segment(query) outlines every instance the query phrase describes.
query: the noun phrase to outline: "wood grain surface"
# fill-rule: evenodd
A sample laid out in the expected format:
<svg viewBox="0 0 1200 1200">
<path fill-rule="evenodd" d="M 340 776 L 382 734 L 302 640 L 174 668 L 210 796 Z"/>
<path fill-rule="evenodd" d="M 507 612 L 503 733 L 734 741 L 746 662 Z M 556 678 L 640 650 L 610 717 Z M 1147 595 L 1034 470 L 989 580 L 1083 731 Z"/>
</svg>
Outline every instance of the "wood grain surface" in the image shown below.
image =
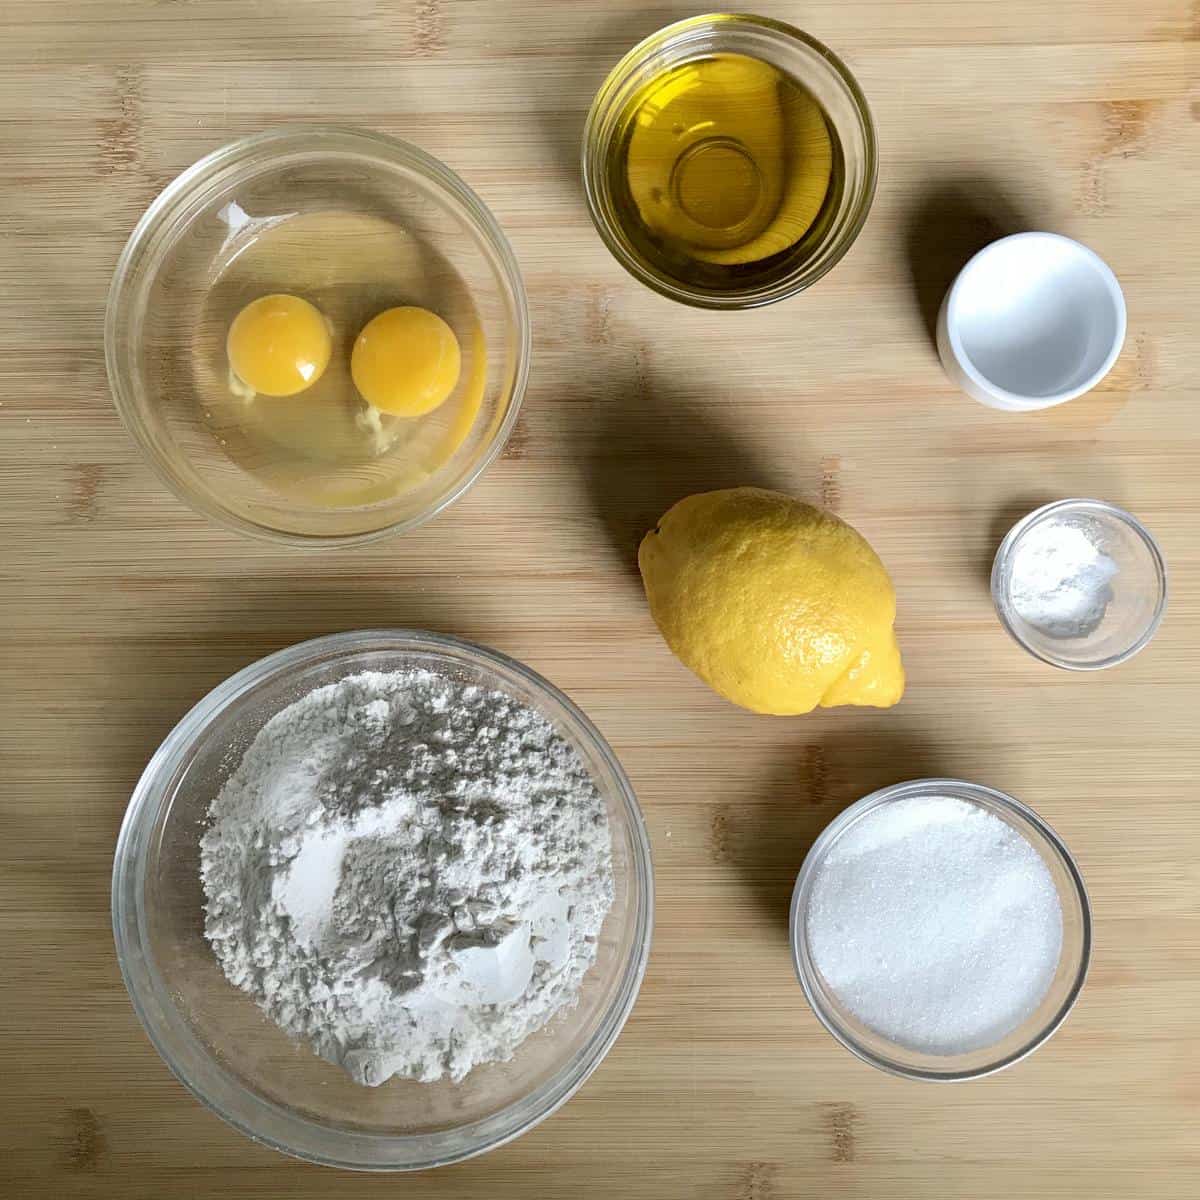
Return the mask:
<svg viewBox="0 0 1200 1200">
<path fill-rule="evenodd" d="M 626 278 L 589 226 L 575 164 L 583 114 L 606 70 L 634 40 L 692 8 L 610 0 L 6 0 L 0 7 L 0 574 L 4 606 L 0 658 L 0 1193 L 8 1197 L 605 1197 L 776 1200 L 793 1197 L 1191 1197 L 1200 1194 L 1200 823 L 1196 803 L 1200 698 L 1200 328 L 1200 12 L 1192 0 L 822 0 L 756 6 L 807 28 L 847 58 L 873 104 L 882 150 L 879 194 L 866 230 L 844 263 L 807 295 L 762 311 L 727 316 L 677 308 Z M 115 836 L 132 786 L 159 739 L 205 691 L 254 658 L 314 634 L 391 623 L 458 633 L 519 656 L 573 695 L 610 739 L 636 786 L 652 833 L 659 897 L 653 957 L 637 1009 L 608 1059 L 567 1107 L 520 1141 L 474 1162 L 404 1180 L 342 1174 L 289 1160 L 229 1129 L 179 1086 L 145 1039 L 126 998 L 112 948 L 107 897 Z M 140 212 L 170 177 L 221 142 L 294 118 L 356 123 L 413 140 L 460 171 L 500 219 L 524 269 L 536 331 L 531 387 L 509 448 L 466 499 L 422 530 L 371 549 L 321 554 L 268 550 L 207 524 L 161 489 L 119 425 L 107 393 L 101 344 L 104 297 L 116 256 Z M 956 1088 L 899 1082 L 858 1063 L 818 1026 L 793 979 L 786 936 L 786 898 L 810 839 L 845 804 L 887 782 L 935 772 L 964 776 L 1010 791 L 1041 811 L 1077 853 L 1095 902 L 1097 945 L 1090 981 L 1069 1024 L 1033 1059 L 992 1079 Z M 776 720 L 736 712 L 671 659 L 650 622 L 634 570 L 635 541 L 669 503 L 692 491 L 745 482 L 779 487 L 826 503 L 870 537 L 895 576 L 910 689 L 900 708 Z M 948 279 L 973 248 L 1002 233 L 1032 226 L 1080 237 L 1111 263 L 1127 291 L 1130 336 L 1116 370 L 1096 392 L 1056 411 L 1018 416 L 988 411 L 951 389 L 934 358 L 929 324 Z M 1172 572 L 1172 606 L 1156 642 L 1131 664 L 1094 676 L 1057 673 L 1021 653 L 994 619 L 985 582 L 992 554 L 1009 522 L 1038 502 L 1072 493 L 1106 498 L 1136 511 L 1160 539 Z"/>
</svg>

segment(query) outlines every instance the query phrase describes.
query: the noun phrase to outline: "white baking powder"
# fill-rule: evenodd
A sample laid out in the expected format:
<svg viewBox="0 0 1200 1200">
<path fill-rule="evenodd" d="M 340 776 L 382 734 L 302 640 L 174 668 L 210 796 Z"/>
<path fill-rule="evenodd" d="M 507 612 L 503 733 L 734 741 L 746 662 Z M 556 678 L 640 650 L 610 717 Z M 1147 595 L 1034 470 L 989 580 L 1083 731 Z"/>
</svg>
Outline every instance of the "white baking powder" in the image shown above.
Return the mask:
<svg viewBox="0 0 1200 1200">
<path fill-rule="evenodd" d="M 1118 573 L 1117 564 L 1102 549 L 1097 531 L 1088 522 L 1070 518 L 1049 517 L 1034 524 L 1020 536 L 1012 556 L 1010 594 L 1013 606 L 1020 618 L 1047 636 L 1058 638 L 1083 638 L 1100 626 L 1112 597 L 1111 581 Z"/>
<path fill-rule="evenodd" d="M 1062 944 L 1061 906 L 1050 872 L 1033 846 L 1010 825 L 978 806 L 953 797 L 928 796 L 897 800 L 872 809 L 835 842 L 814 880 L 805 922 L 813 963 L 842 1004 L 865 1025 L 906 1048 L 941 1055 L 961 1053 L 993 1045 L 1023 1022 L 1043 1000 L 1056 971 Z"/>
<path fill-rule="evenodd" d="M 211 823 L 201 842 L 201 875 L 207 899 L 206 934 L 228 979 L 249 993 L 277 1025 L 365 1084 L 376 1085 L 395 1075 L 421 1080 L 460 1079 L 478 1064 L 509 1059 L 523 1040 L 576 1001 L 583 977 L 596 958 L 598 936 L 613 896 L 610 835 L 604 802 L 577 754 L 540 715 L 508 696 L 416 671 L 360 674 L 317 689 L 280 712 L 264 726 L 210 807 Z"/>
</svg>

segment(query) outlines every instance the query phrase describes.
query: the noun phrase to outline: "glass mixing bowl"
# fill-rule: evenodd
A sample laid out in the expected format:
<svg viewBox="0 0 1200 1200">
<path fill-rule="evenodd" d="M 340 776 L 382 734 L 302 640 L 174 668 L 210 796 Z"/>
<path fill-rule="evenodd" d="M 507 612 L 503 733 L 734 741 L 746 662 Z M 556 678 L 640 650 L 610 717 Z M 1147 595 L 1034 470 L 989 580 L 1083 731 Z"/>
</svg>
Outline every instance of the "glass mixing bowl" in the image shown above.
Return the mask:
<svg viewBox="0 0 1200 1200">
<path fill-rule="evenodd" d="M 791 904 L 790 929 L 794 965 L 809 1004 L 830 1033 L 856 1056 L 884 1071 L 910 1079 L 957 1082 L 981 1077 L 1016 1063 L 1042 1045 L 1063 1024 L 1085 983 L 1091 953 L 1092 929 L 1090 905 L 1082 876 L 1066 846 L 1034 811 L 1002 792 L 962 780 L 926 779 L 885 787 L 850 806 L 826 827 L 807 854 L 796 883 Z M 814 882 L 829 852 L 852 825 L 880 806 L 921 796 L 948 796 L 981 807 L 1019 832 L 1042 858 L 1058 893 L 1062 918 L 1062 944 L 1058 966 L 1044 998 L 1029 1017 L 996 1044 L 961 1054 L 935 1055 L 898 1044 L 858 1020 L 829 988 L 813 960 L 809 944 L 807 915 Z"/>
<path fill-rule="evenodd" d="M 1167 605 L 1167 573 L 1164 559 L 1153 536 L 1132 514 L 1104 501 L 1067 498 L 1044 506 L 1023 517 L 1006 535 L 995 556 L 991 577 L 991 591 L 998 617 L 1013 639 L 1037 659 L 1066 670 L 1089 671 L 1111 667 L 1129 659 L 1148 645 L 1162 621 Z M 1052 519 L 1066 519 L 1088 530 L 1094 544 L 1112 560 L 1118 570 L 1109 582 L 1111 595 L 1100 621 L 1082 636 L 1058 636 L 1023 619 L 1013 598 L 1013 569 L 1022 541 L 1032 529 Z"/>
<path fill-rule="evenodd" d="M 863 228 L 873 200 L 877 175 L 877 148 L 874 127 L 866 99 L 850 71 L 833 52 L 809 35 L 780 21 L 756 16 L 720 13 L 691 17 L 664 27 L 631 49 L 617 64 L 599 90 L 589 112 L 583 137 L 582 170 L 587 204 L 599 234 L 621 265 L 641 282 L 669 298 L 697 307 L 716 309 L 744 309 L 779 301 L 812 286 L 840 261 Z M 785 255 L 769 273 L 757 272 L 745 286 L 708 286 L 679 280 L 654 264 L 639 248 L 637 231 L 631 229 L 613 185 L 609 165 L 625 129 L 624 120 L 631 100 L 645 85 L 671 67 L 720 54 L 743 55 L 767 63 L 798 82 L 823 109 L 841 169 L 816 225 L 820 235 L 804 239 L 801 250 Z"/>
<path fill-rule="evenodd" d="M 133 1005 L 153 1044 L 179 1079 L 218 1115 L 251 1137 L 291 1154 L 328 1165 L 377 1170 L 419 1169 L 449 1163 L 487 1151 L 527 1131 L 568 1099 L 603 1059 L 630 1013 L 644 973 L 651 939 L 653 890 L 650 854 L 644 823 L 629 782 L 600 734 L 566 696 L 525 667 L 494 652 L 454 639 L 410 630 L 342 633 L 297 645 L 254 663 L 211 692 L 185 716 L 157 750 L 134 791 L 118 841 L 113 876 L 113 922 L 118 958 Z M 585 978 L 578 1004 L 525 1041 L 510 1062 L 478 1066 L 461 1083 L 394 1080 L 374 1089 L 355 1084 L 344 1071 L 292 1042 L 225 978 L 204 936 L 204 899 L 199 876 L 199 845 L 209 803 L 267 720 L 312 689 L 364 670 L 385 671 L 418 667 L 509 694 L 539 711 L 579 753 L 606 803 L 612 836 L 615 899 L 602 931 L 597 959 Z"/>
<path fill-rule="evenodd" d="M 516 420 L 528 373 L 530 327 L 524 290 L 514 256 L 498 225 L 476 195 L 446 167 L 414 146 L 373 132 L 322 126 L 290 126 L 245 138 L 206 156 L 167 186 L 139 221 L 117 264 L 106 311 L 105 348 L 111 392 L 125 425 L 163 482 L 192 507 L 237 530 L 278 542 L 305 544 L 358 543 L 414 528 L 464 493 L 501 450 Z M 268 292 L 293 292 L 354 315 L 354 328 L 334 328 L 334 360 L 310 392 L 337 387 L 349 395 L 348 352 L 362 323 L 386 306 L 416 304 L 438 310 L 454 327 L 465 355 L 459 393 L 415 435 L 403 424 L 388 426 L 395 446 L 364 462 L 339 456 L 333 439 L 322 439 L 301 458 L 291 453 L 297 431 L 270 429 L 268 438 L 243 438 L 224 360 L 224 334 L 239 307 Z M 357 287 L 347 263 L 360 262 L 368 278 Z M 346 415 L 347 439 L 356 439 L 355 411 Z M 268 244 L 277 258 L 263 259 Z"/>
</svg>

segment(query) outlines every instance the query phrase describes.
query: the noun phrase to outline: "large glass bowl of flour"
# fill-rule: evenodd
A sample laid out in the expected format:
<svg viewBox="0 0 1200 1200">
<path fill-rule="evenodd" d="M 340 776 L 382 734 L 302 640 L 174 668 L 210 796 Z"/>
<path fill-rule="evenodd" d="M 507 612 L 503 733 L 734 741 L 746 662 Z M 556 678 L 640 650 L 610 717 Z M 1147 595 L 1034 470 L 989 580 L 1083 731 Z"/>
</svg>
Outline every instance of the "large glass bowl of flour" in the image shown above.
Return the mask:
<svg viewBox="0 0 1200 1200">
<path fill-rule="evenodd" d="M 369 1170 L 417 1170 L 460 1160 L 502 1145 L 547 1117 L 579 1088 L 612 1046 L 636 999 L 649 952 L 653 903 L 651 860 L 644 823 L 630 784 L 605 740 L 566 696 L 521 664 L 469 643 L 424 632 L 384 631 L 339 634 L 294 646 L 251 665 L 214 690 L 188 713 L 157 750 L 134 791 L 118 841 L 113 877 L 113 921 L 118 957 L 135 1010 L 156 1048 L 179 1079 L 217 1114 L 252 1138 L 299 1157 L 330 1165 Z M 539 713 L 579 756 L 604 801 L 612 842 L 613 903 L 601 929 L 595 963 L 585 975 L 577 1003 L 522 1042 L 511 1061 L 478 1065 L 460 1081 L 419 1082 L 395 1077 L 377 1088 L 358 1085 L 343 1069 L 295 1042 L 261 1012 L 250 995 L 228 983 L 205 935 L 204 894 L 200 877 L 201 841 L 210 804 L 266 722 L 312 690 L 365 671 L 423 670 L 508 695 Z"/>
</svg>

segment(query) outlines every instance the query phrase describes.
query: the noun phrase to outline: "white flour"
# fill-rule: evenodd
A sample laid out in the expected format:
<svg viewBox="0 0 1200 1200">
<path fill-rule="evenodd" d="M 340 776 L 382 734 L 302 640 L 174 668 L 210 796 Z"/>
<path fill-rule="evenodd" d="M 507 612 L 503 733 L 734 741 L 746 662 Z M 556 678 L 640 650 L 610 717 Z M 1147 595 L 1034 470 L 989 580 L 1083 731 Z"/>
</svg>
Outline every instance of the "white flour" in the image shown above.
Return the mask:
<svg viewBox="0 0 1200 1200">
<path fill-rule="evenodd" d="M 1022 619 L 1046 635 L 1058 638 L 1084 638 L 1100 626 L 1112 597 L 1111 581 L 1118 573 L 1117 564 L 1102 549 L 1088 524 L 1051 516 L 1035 524 L 1020 537 L 1013 557 L 1010 593 L 1014 608 Z"/>
<path fill-rule="evenodd" d="M 211 825 L 201 841 L 201 875 L 207 899 L 206 934 L 228 979 L 249 993 L 278 1025 L 365 1084 L 376 1085 L 395 1075 L 426 1081 L 462 1077 L 479 1063 L 508 1060 L 525 1038 L 576 1001 L 583 976 L 594 962 L 601 925 L 612 901 L 611 842 L 604 803 L 575 751 L 535 712 L 506 696 L 419 672 L 364 673 L 318 688 L 267 722 L 210 808 Z"/>
</svg>

